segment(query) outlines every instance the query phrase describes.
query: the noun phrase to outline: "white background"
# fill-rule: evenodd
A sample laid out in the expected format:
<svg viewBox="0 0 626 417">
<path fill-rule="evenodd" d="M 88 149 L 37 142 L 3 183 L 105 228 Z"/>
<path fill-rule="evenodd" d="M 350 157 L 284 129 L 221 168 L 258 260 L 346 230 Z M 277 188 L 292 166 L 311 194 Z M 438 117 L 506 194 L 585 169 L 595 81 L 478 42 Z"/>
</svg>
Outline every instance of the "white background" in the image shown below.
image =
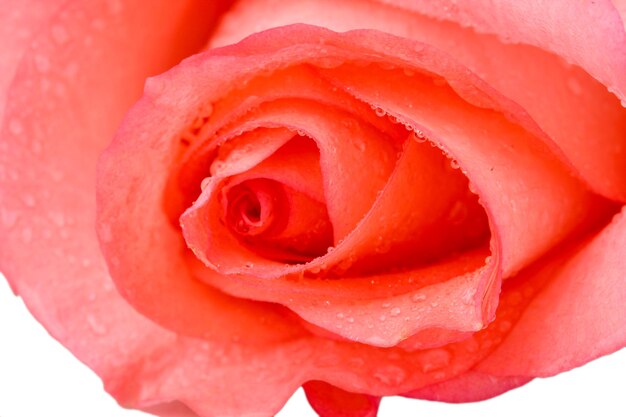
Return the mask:
<svg viewBox="0 0 626 417">
<path fill-rule="evenodd" d="M 0 274 L 0 417 L 149 417 L 145 413 L 122 409 L 103 390 L 100 380 L 50 336 L 29 314 L 21 301 L 12 294 L 4 278 Z M 626 417 L 626 348 L 608 357 L 602 358 L 583 367 L 552 378 L 536 380 L 525 386 L 485 402 L 456 405 L 427 402 L 394 397 L 383 400 L 379 417 L 454 417 L 458 416 L 469 417 L 519 417 L 555 415 L 617 417 Z M 307 405 L 303 392 L 299 390 L 280 413 L 278 417 L 313 417 L 317 415 Z"/>
</svg>

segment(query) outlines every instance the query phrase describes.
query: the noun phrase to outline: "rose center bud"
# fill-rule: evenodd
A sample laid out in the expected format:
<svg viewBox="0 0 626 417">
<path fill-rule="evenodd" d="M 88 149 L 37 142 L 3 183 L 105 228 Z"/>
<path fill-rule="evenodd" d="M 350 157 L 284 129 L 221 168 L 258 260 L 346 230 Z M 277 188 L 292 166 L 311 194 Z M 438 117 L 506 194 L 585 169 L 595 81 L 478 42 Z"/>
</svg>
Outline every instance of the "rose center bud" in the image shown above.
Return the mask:
<svg viewBox="0 0 626 417">
<path fill-rule="evenodd" d="M 282 187 L 273 181 L 261 179 L 247 181 L 228 190 L 226 200 L 227 225 L 233 231 L 242 236 L 257 236 L 285 226 L 285 213 L 289 210 Z"/>
<path fill-rule="evenodd" d="M 290 141 L 262 163 L 244 173 L 235 175 L 229 178 L 219 194 L 223 223 L 230 232 L 242 245 L 264 258 L 286 263 L 304 263 L 325 254 L 333 244 L 333 228 L 323 196 L 321 180 L 319 173 L 319 155 L 316 147 L 312 141 L 299 138 Z M 305 163 L 307 154 L 311 158 L 310 164 Z M 303 178 L 294 182 L 294 177 Z"/>
</svg>

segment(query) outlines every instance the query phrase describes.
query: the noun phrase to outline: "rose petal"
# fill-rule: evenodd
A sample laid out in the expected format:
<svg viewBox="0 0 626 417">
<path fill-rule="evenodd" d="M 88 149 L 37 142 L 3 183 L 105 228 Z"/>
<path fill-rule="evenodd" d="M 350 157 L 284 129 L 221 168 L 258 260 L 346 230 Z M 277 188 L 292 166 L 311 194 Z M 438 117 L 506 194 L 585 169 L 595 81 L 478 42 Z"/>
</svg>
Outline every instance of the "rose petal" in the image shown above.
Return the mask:
<svg viewBox="0 0 626 417">
<path fill-rule="evenodd" d="M 524 376 L 496 376 L 472 370 L 471 370 L 464 373 L 459 376 L 444 382 L 433 384 L 412 392 L 403 395 L 407 397 L 435 401 L 454 403 L 460 403 L 482 401 L 502 394 L 510 390 L 521 386 L 531 381 L 532 378 Z"/>
<path fill-rule="evenodd" d="M 626 47 L 626 35 L 623 22 L 610 0 L 602 0 L 591 3 L 572 3 L 566 0 L 552 1 L 549 7 L 535 3 L 521 3 L 511 0 L 501 2 L 496 7 L 488 0 L 476 0 L 459 4 L 454 7 L 445 7 L 445 1 L 378 0 L 397 6 L 412 10 L 441 19 L 452 20 L 474 28 L 481 32 L 494 33 L 510 42 L 528 43 L 554 52 L 583 67 L 623 99 L 626 97 L 626 76 L 624 72 L 626 65 L 626 56 L 620 52 Z"/>
<path fill-rule="evenodd" d="M 619 174 L 626 163 L 626 111 L 604 85 L 624 93 L 624 58 L 620 51 L 624 50 L 624 32 L 618 25 L 622 24 L 611 10 L 607 1 L 577 4 L 575 8 L 562 5 L 550 4 L 550 13 L 536 5 L 519 5 L 514 1 L 503 2 L 496 8 L 491 8 L 491 3 L 478 1 L 452 5 L 439 1 L 378 0 L 380 4 L 361 0 L 344 1 L 339 4 L 330 0 L 280 1 L 280 6 L 274 5 L 275 0 L 251 0 L 226 15 L 212 40 L 212 45 L 221 45 L 237 41 L 250 34 L 250 29 L 258 30 L 299 22 L 322 26 L 338 31 L 366 28 L 375 29 L 427 43 L 445 51 L 477 74 L 504 95 L 519 103 L 550 137 L 560 156 L 572 165 L 593 190 L 610 198 L 626 201 L 626 177 Z M 496 33 L 506 40 L 532 44 L 555 52 L 580 65 L 603 82 L 604 86 L 578 67 L 566 64 L 557 56 L 533 46 L 501 43 L 496 36 L 477 33 L 456 23 L 444 22 L 425 17 L 423 14 L 472 26 L 483 32 Z M 613 79 L 621 78 L 622 84 L 607 82 L 597 73 L 611 71 Z M 548 29 L 543 31 L 535 30 L 538 22 Z M 599 56 L 599 61 L 591 57 L 587 50 Z M 596 48 L 588 43 L 600 43 L 602 47 Z M 595 22 L 604 22 L 598 30 Z M 594 31 L 593 36 L 587 36 L 586 31 Z M 494 15 L 494 19 L 486 19 L 485 15 Z M 325 13 L 331 7 L 334 13 Z"/>
<path fill-rule="evenodd" d="M 166 360 L 166 353 L 190 362 L 192 355 L 176 347 L 182 338 L 155 325 L 133 309 L 114 291 L 94 232 L 95 202 L 93 198 L 95 165 L 98 152 L 106 145 L 125 110 L 140 94 L 145 77 L 164 70 L 192 52 L 203 42 L 211 25 L 206 22 L 215 14 L 205 2 L 101 2 L 71 2 L 49 27 L 64 27 L 67 32 L 67 42 L 58 42 L 52 33 L 42 32 L 35 47 L 26 54 L 12 85 L 6 110 L 7 120 L 21 120 L 24 131 L 18 132 L 7 123 L 2 130 L 0 159 L 1 269 L 29 308 L 47 330 L 104 379 L 106 388 L 127 406 L 146 407 L 184 397 L 195 411 L 209 415 L 214 413 L 231 414 L 233 409 L 226 399 L 211 398 L 212 402 L 199 396 L 183 395 L 188 389 L 180 380 L 165 382 L 174 363 Z M 300 383 L 284 377 L 278 387 L 263 389 L 264 384 L 250 377 L 250 392 L 256 392 L 253 401 L 241 404 L 233 412 L 237 415 L 266 410 L 273 416 Z M 219 392 L 224 381 L 221 375 L 231 371 L 230 363 L 249 364 L 241 359 L 242 350 L 221 351 L 219 342 L 205 359 L 211 363 L 200 371 L 197 382 L 214 370 L 214 385 L 201 392 Z M 268 360 L 275 364 L 285 352 L 275 351 Z M 197 348 L 202 353 L 202 345 L 197 341 L 186 341 Z M 78 72 L 62 72 L 64 68 L 79 68 Z M 179 31 L 182 24 L 189 30 Z"/>
<path fill-rule="evenodd" d="M 433 88 L 430 83 L 416 76 L 409 77 L 399 70 L 388 71 L 372 68 L 367 71 L 355 71 L 348 67 L 344 71 L 338 68 L 325 75 L 358 98 L 380 107 L 421 131 L 446 150 L 458 163 L 478 192 L 488 213 L 497 244 L 502 246 L 503 275 L 509 276 L 540 256 L 569 234 L 589 212 L 593 198 L 581 183 L 572 178 L 566 167 L 552 155 L 541 141 L 497 114 L 469 105 L 444 86 Z"/>
<path fill-rule="evenodd" d="M 512 332 L 499 349 L 483 363 L 478 366 L 477 370 L 495 375 L 549 376 L 582 365 L 590 360 L 612 352 L 623 347 L 626 342 L 626 315 L 624 311 L 624 301 L 626 297 L 626 287 L 623 282 L 626 269 L 626 213 L 623 209 L 607 227 L 582 248 L 564 259 L 559 269 L 548 271 L 552 277 L 549 284 L 532 302 Z"/>
<path fill-rule="evenodd" d="M 494 273 L 495 262 L 475 273 L 474 269 L 481 267 L 488 252 L 486 246 L 464 257 L 460 256 L 433 266 L 391 274 L 369 275 L 361 279 L 351 278 L 318 282 L 268 281 L 253 274 L 249 276 L 222 276 L 199 267 L 195 269 L 199 277 L 231 294 L 285 304 L 310 322 L 353 340 L 384 346 L 391 346 L 420 330 L 436 326 L 459 330 L 475 330 L 483 326 L 491 317 L 481 315 L 486 283 Z M 472 238 L 470 225 L 465 218 L 447 230 L 448 212 L 454 212 L 456 206 L 450 200 L 466 182 L 458 171 L 452 171 L 464 180 L 445 186 L 441 183 L 449 179 L 444 173 L 450 173 L 438 150 L 412 139 L 407 142 L 406 148 L 390 180 L 363 222 L 329 255 L 313 261 L 309 265 L 340 261 L 334 269 L 341 278 L 340 268 L 344 272 L 366 255 L 375 257 L 384 243 L 387 251 L 394 250 L 413 260 L 428 254 L 429 246 L 453 245 L 456 238 Z M 213 214 L 201 214 L 207 210 L 191 210 L 182 217 L 188 241 L 204 246 L 211 245 L 213 251 L 232 251 L 233 256 L 243 253 L 231 237 L 232 249 L 226 250 L 225 242 L 231 235 L 211 237 L 216 231 L 225 229 L 220 222 L 220 205 L 213 202 Z M 246 263 L 250 268 L 263 258 L 248 256 L 232 261 L 237 266 Z M 297 158 L 288 158 L 281 163 L 281 167 L 297 164 L 294 168 L 305 168 Z M 394 248 L 394 238 L 399 242 L 407 241 L 412 244 L 403 250 L 398 243 Z M 415 234 L 428 243 L 409 240 Z M 460 231 L 454 228 L 464 226 L 470 230 Z M 390 214 L 394 221 L 390 223 L 386 221 Z M 201 198 L 201 204 L 211 203 Z M 202 257 L 209 250 L 198 253 Z M 461 274 L 461 279 L 450 279 Z M 253 170 L 251 176 L 259 175 Z"/>
<path fill-rule="evenodd" d="M 353 120 L 346 115 L 312 103 L 293 100 L 287 103 L 277 102 L 263 106 L 247 115 L 244 120 L 239 120 L 238 129 L 253 130 L 260 127 L 282 126 L 307 135 L 317 142 L 324 185 L 325 202 L 333 229 L 335 242 L 347 235 L 370 208 L 378 193 L 384 185 L 395 163 L 395 153 L 389 142 L 370 126 Z M 244 268 L 246 260 L 255 264 L 254 273 L 259 276 L 281 275 L 291 268 L 271 262 L 260 256 L 237 250 L 241 245 L 226 231 L 217 239 L 202 233 L 207 229 L 201 225 L 214 217 L 221 209 L 213 203 L 213 215 L 199 214 L 206 221 L 197 217 L 194 226 L 185 227 L 187 241 L 206 263 L 214 267 L 219 263 L 219 271 L 227 274 L 238 273 L 249 273 Z M 181 219 L 184 226 L 196 209 L 200 209 L 211 199 L 206 188 L 203 196 Z M 375 161 L 371 168 L 371 174 L 366 177 L 358 175 L 361 159 Z M 222 228 L 215 219 L 213 226 L 207 226 L 209 234 Z M 301 177 L 293 186 L 299 188 L 310 178 Z M 188 232 L 194 230 L 201 232 L 193 235 Z M 290 163 L 297 163 L 295 156 Z M 217 189 L 212 186 L 211 193 Z M 346 194 L 352 198 L 345 199 Z M 347 124 L 347 119 L 353 123 Z"/>
<path fill-rule="evenodd" d="M 303 385 L 306 396 L 313 409 L 318 413 L 320 417 L 376 417 L 381 398 L 348 392 L 321 381 L 310 381 Z"/>
</svg>

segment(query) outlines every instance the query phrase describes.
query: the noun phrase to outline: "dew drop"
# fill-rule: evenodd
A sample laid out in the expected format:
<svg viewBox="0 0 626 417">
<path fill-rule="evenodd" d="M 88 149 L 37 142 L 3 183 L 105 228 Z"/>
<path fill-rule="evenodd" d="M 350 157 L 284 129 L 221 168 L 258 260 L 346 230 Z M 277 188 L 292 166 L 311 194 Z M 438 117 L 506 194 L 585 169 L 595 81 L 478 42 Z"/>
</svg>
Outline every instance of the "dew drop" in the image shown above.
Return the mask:
<svg viewBox="0 0 626 417">
<path fill-rule="evenodd" d="M 385 116 L 386 113 L 384 109 L 377 107 L 375 109 L 375 113 L 378 117 L 382 117 Z"/>
<path fill-rule="evenodd" d="M 42 151 L 42 146 L 41 142 L 37 141 L 33 141 L 32 146 L 31 144 L 31 149 L 34 154 L 40 154 Z"/>
<path fill-rule="evenodd" d="M 53 223 L 59 227 L 61 227 L 65 225 L 65 218 L 62 212 L 49 212 L 48 216 L 53 222 Z"/>
<path fill-rule="evenodd" d="M 316 265 L 309 267 L 309 271 L 313 274 L 316 274 L 320 273 L 322 269 L 321 266 L 317 265 Z"/>
<path fill-rule="evenodd" d="M 349 317 L 345 319 L 347 320 L 346 321 L 349 323 L 354 323 L 355 319 L 353 317 Z"/>
<path fill-rule="evenodd" d="M 52 27 L 51 32 L 53 40 L 58 44 L 62 44 L 66 43 L 69 39 L 69 36 L 64 26 L 60 25 L 57 24 Z"/>
<path fill-rule="evenodd" d="M 385 315 L 381 315 L 379 318 L 380 321 L 383 322 L 386 320 L 386 316 Z"/>
<path fill-rule="evenodd" d="M 427 373 L 439 370 L 443 368 L 449 364 L 451 359 L 451 354 L 447 350 L 441 349 L 433 349 L 435 350 L 425 351 L 424 354 L 420 357 L 422 364 L 421 368 L 423 372 Z"/>
<path fill-rule="evenodd" d="M 398 316 L 401 312 L 400 308 L 396 307 L 395 307 L 390 310 L 390 315 L 393 316 Z"/>
<path fill-rule="evenodd" d="M 453 224 L 460 224 L 465 221 L 468 216 L 468 210 L 465 204 L 460 201 L 456 201 L 448 213 L 448 220 Z"/>
<path fill-rule="evenodd" d="M 95 333 L 99 335 L 102 335 L 106 333 L 106 327 L 101 323 L 99 321 L 96 317 L 90 314 L 88 314 L 86 319 L 89 326 L 93 331 Z"/>
<path fill-rule="evenodd" d="M 374 377 L 382 383 L 389 386 L 395 386 L 401 384 L 405 380 L 406 376 L 406 372 L 401 368 L 397 366 L 393 365 L 389 365 L 377 370 L 373 373 Z"/>
<path fill-rule="evenodd" d="M 337 313 L 336 317 L 339 319 L 344 319 L 345 317 L 345 315 L 344 314 L 340 312 L 341 313 Z"/>
<path fill-rule="evenodd" d="M 391 303 L 387 302 L 385 302 L 380 305 L 384 308 L 389 308 L 391 305 Z"/>
<path fill-rule="evenodd" d="M 105 21 L 99 18 L 95 18 L 91 23 L 91 27 L 97 31 L 103 31 L 106 26 Z"/>
<path fill-rule="evenodd" d="M 423 143 L 427 141 L 426 135 L 425 134 L 422 130 L 416 129 L 414 132 L 414 136 L 416 141 L 419 143 Z"/>
<path fill-rule="evenodd" d="M 426 297 L 424 294 L 416 293 L 417 294 L 413 294 L 413 295 L 411 298 L 412 301 L 415 302 L 420 302 L 426 299 Z"/>
<path fill-rule="evenodd" d="M 17 220 L 17 213 L 9 210 L 2 209 L 0 212 L 0 217 L 3 225 L 8 228 L 13 226 Z"/>
<path fill-rule="evenodd" d="M 22 200 L 27 207 L 34 207 L 36 204 L 35 198 L 31 195 L 29 194 L 25 194 L 27 195 L 24 195 Z"/>
<path fill-rule="evenodd" d="M 26 243 L 30 243 L 32 239 L 32 231 L 30 228 L 26 227 L 27 228 L 22 229 L 21 236 L 23 242 Z"/>
<path fill-rule="evenodd" d="M 451 159 L 450 162 L 450 167 L 455 170 L 460 168 L 458 161 Z"/>
<path fill-rule="evenodd" d="M 574 77 L 570 77 L 567 81 L 568 88 L 569 88 L 571 92 L 575 95 L 580 95 L 583 93 L 583 89 L 578 80 Z"/>
<path fill-rule="evenodd" d="M 114 15 L 121 13 L 123 9 L 123 4 L 121 0 L 109 0 L 107 4 L 108 4 L 108 8 L 110 13 Z"/>
<path fill-rule="evenodd" d="M 63 172 L 55 170 L 54 170 L 50 172 L 50 174 L 51 178 L 55 181 L 58 182 L 62 180 L 64 176 Z"/>
<path fill-rule="evenodd" d="M 100 225 L 100 237 L 103 241 L 107 243 L 112 241 L 113 237 L 111 227 L 108 223 L 104 223 Z"/>
<path fill-rule="evenodd" d="M 209 184 L 211 180 L 210 177 L 206 177 L 201 181 L 201 185 L 200 186 L 202 191 L 204 191 Z M 213 165 L 213 166 L 215 169 L 215 171 L 219 171 L 221 167 L 218 168 L 217 163 L 216 161 Z"/>
<path fill-rule="evenodd" d="M 9 122 L 9 129 L 12 134 L 16 135 L 20 135 L 23 131 L 23 127 L 21 123 L 17 120 L 14 119 Z"/>
<path fill-rule="evenodd" d="M 511 328 L 512 327 L 512 323 L 510 321 L 506 320 L 502 320 L 498 325 L 498 330 L 499 330 L 504 333 L 508 332 Z"/>
<path fill-rule="evenodd" d="M 507 299 L 506 297 L 506 301 L 511 305 L 514 306 L 518 305 L 523 301 L 523 297 L 521 293 L 518 291 L 513 291 L 509 293 Z"/>
<path fill-rule="evenodd" d="M 36 69 L 40 72 L 45 73 L 49 71 L 51 67 L 51 65 L 47 57 L 46 57 L 42 55 L 35 55 L 34 60 Z"/>
</svg>

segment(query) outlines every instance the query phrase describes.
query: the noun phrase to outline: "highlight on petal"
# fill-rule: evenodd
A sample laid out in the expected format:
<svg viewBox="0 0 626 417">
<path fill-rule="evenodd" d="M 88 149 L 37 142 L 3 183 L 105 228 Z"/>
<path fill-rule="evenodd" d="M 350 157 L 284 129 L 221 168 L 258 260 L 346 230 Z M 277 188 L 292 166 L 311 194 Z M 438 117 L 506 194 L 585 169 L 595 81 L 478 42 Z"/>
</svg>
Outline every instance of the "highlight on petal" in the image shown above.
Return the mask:
<svg viewBox="0 0 626 417">
<path fill-rule="evenodd" d="M 275 413 L 299 385 L 298 381 L 289 384 L 285 375 L 279 387 L 271 388 L 263 395 L 255 379 L 250 378 L 250 392 L 257 392 L 256 397 L 234 409 L 227 402 L 190 395 L 182 380 L 170 378 L 174 362 L 166 360 L 165 352 L 183 361 L 195 356 L 175 347 L 184 338 L 166 330 L 136 312 L 115 290 L 102 257 L 95 232 L 95 167 L 98 154 L 109 141 L 126 109 L 140 95 L 145 78 L 168 68 L 203 44 L 211 27 L 206 20 L 214 18 L 213 7 L 202 1 L 147 2 L 130 0 L 123 2 L 69 2 L 64 9 L 36 39 L 36 45 L 25 53 L 10 89 L 0 141 L 0 268 L 30 310 L 49 332 L 103 378 L 106 389 L 127 407 L 149 408 L 181 399 L 199 415 L 257 412 L 268 409 L 268 414 Z M 242 351 L 234 348 L 225 353 L 219 342 L 209 347 L 187 339 L 197 353 L 209 348 L 214 354 L 204 356 L 209 363 L 197 375 L 197 386 L 208 383 L 204 379 L 212 369 L 215 386 L 205 385 L 203 392 L 218 392 L 224 379 L 219 376 L 226 372 L 238 375 L 228 363 L 241 363 Z M 185 381 L 194 379 L 189 371 Z M 181 24 L 189 30 L 180 32 Z M 277 358 L 267 358 L 269 364 Z"/>
</svg>

